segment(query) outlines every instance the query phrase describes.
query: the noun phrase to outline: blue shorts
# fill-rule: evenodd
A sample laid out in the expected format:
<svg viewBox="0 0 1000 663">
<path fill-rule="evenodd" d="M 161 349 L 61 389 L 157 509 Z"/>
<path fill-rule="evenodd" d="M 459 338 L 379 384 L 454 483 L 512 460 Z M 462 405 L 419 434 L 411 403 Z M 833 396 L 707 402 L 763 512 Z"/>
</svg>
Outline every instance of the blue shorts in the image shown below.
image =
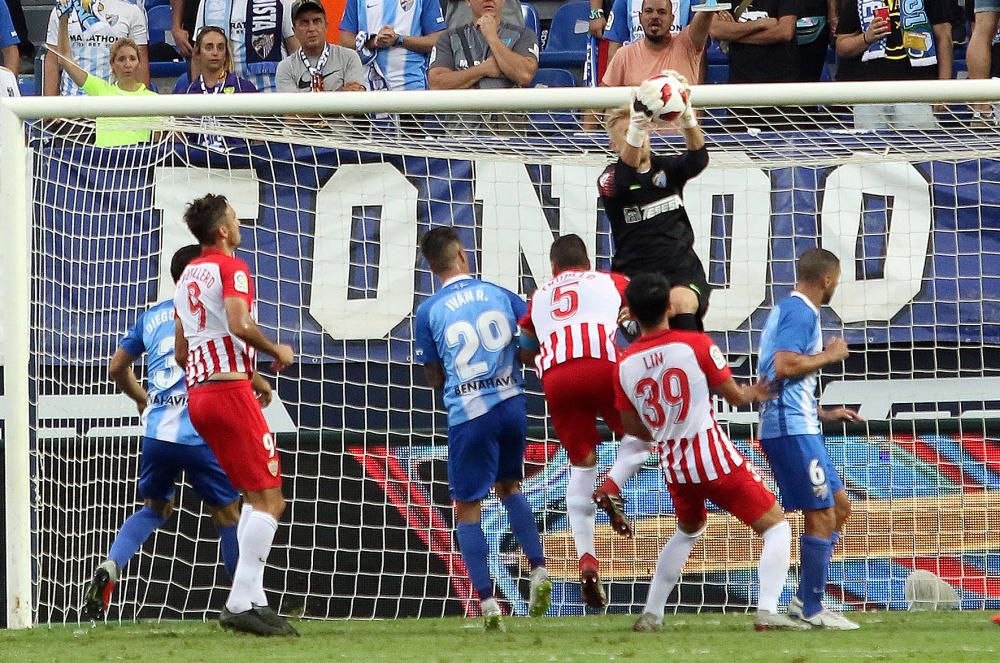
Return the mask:
<svg viewBox="0 0 1000 663">
<path fill-rule="evenodd" d="M 166 502 L 173 499 L 176 491 L 175 483 L 180 472 L 184 471 L 187 479 L 201 499 L 209 506 L 220 507 L 236 501 L 240 496 L 222 469 L 210 448 L 206 445 L 192 446 L 161 441 L 153 438 L 143 437 L 139 489 L 141 498 Z"/>
<path fill-rule="evenodd" d="M 844 489 L 844 485 L 828 454 L 821 434 L 805 434 L 759 440 L 768 459 L 779 489 L 782 506 L 786 512 L 797 510 L 809 511 L 829 508 L 834 505 L 833 495 Z"/>
<path fill-rule="evenodd" d="M 448 437 L 448 475 L 450 494 L 453 500 L 460 502 L 474 502 L 486 498 L 495 482 L 519 480 L 523 478 L 523 464 L 526 441 L 527 420 L 525 399 L 523 395 L 518 395 L 500 403 L 483 415 L 449 428 Z"/>
<path fill-rule="evenodd" d="M 1000 0 L 974 0 L 974 13 L 987 12 L 995 12 L 1000 13 Z"/>
</svg>

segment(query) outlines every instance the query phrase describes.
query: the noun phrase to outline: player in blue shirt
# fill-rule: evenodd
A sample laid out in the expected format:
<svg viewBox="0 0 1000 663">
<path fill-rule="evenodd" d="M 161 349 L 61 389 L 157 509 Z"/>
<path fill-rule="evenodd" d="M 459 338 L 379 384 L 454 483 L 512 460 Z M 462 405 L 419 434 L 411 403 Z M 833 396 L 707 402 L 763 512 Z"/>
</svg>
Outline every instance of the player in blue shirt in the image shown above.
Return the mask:
<svg viewBox="0 0 1000 663">
<path fill-rule="evenodd" d="M 837 256 L 823 249 L 815 248 L 804 252 L 797 262 L 797 282 L 791 295 L 777 304 L 769 316 L 762 335 L 758 371 L 761 380 L 774 381 L 775 399 L 764 403 L 761 412 L 760 443 L 773 469 L 785 511 L 802 510 L 806 521 L 801 539 L 801 574 L 799 588 L 788 609 L 788 615 L 818 627 L 845 630 L 857 629 L 858 625 L 839 614 L 824 609 L 822 603 L 829 563 L 841 528 L 850 514 L 850 504 L 843 484 L 824 446 L 821 421 L 863 421 L 855 411 L 844 408 L 823 410 L 818 407 L 816 396 L 819 368 L 842 361 L 848 357 L 848 348 L 843 338 L 834 338 L 823 348 L 819 307 L 829 303 L 839 282 L 841 270 Z"/>
<path fill-rule="evenodd" d="M 520 489 L 526 440 L 527 418 L 515 337 L 519 319 L 527 312 L 527 305 L 519 296 L 498 286 L 471 277 L 468 258 L 454 229 L 442 226 L 423 235 L 420 249 L 434 274 L 441 280 L 441 288 L 418 307 L 415 322 L 416 361 L 423 365 L 428 384 L 434 389 L 444 389 L 444 402 L 448 412 L 448 477 L 450 493 L 455 503 L 457 539 L 472 582 L 480 597 L 486 630 L 503 630 L 500 609 L 494 597 L 488 562 L 488 545 L 481 524 L 481 501 L 494 488 L 508 514 L 511 529 L 531 565 L 529 611 L 533 618 L 547 613 L 553 588 L 545 570 L 544 555 L 534 514 Z"/>
<path fill-rule="evenodd" d="M 108 559 L 98 566 L 86 594 L 84 617 L 95 620 L 106 612 L 113 589 L 127 563 L 155 530 L 165 524 L 174 509 L 175 482 L 181 470 L 211 512 L 219 532 L 221 551 L 226 569 L 232 579 L 238 558 L 237 525 L 239 518 L 239 495 L 222 469 L 213 453 L 193 427 L 188 414 L 185 372 L 174 361 L 175 320 L 173 299 L 169 299 L 145 311 L 122 340 L 109 366 L 109 374 L 121 390 L 135 402 L 144 424 L 144 433 L 138 489 L 145 505 L 124 522 L 108 553 Z M 189 262 L 201 254 L 201 246 L 189 245 L 178 250 L 173 256 L 170 269 L 175 284 Z M 146 353 L 147 388 L 143 390 L 132 369 L 132 363 Z M 264 379 L 256 377 L 254 386 L 263 402 L 269 402 L 271 389 Z"/>
</svg>

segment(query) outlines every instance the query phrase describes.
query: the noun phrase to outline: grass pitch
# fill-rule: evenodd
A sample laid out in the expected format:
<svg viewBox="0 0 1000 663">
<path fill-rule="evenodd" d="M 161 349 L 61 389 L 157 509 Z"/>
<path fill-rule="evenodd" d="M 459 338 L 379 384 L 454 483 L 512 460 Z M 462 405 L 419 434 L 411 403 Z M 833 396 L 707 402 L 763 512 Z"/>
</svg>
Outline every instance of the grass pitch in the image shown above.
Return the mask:
<svg viewBox="0 0 1000 663">
<path fill-rule="evenodd" d="M 1000 646 L 1000 629 L 985 612 L 877 612 L 850 615 L 863 626 L 855 632 L 754 632 L 751 615 L 668 615 L 662 633 L 632 633 L 630 628 L 635 616 L 601 616 L 530 619 L 506 618 L 508 632 L 484 634 L 478 620 L 456 618 L 383 621 L 307 621 L 295 623 L 303 635 L 298 639 L 263 639 L 223 632 L 215 623 L 172 622 L 117 625 L 40 627 L 26 631 L 0 631 L 0 661 L 27 663 L 106 661 L 176 663 L 189 661 L 257 663 L 263 661 L 383 661 L 500 662 L 627 661 L 749 663 L 790 663 L 888 661 L 963 663 L 996 661 Z"/>
</svg>

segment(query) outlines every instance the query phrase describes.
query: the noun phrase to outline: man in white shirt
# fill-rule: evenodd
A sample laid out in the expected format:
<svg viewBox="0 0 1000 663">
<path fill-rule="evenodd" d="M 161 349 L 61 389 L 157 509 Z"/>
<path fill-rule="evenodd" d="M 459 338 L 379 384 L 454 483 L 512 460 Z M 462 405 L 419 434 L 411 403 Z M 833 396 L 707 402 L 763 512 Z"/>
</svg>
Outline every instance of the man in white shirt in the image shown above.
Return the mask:
<svg viewBox="0 0 1000 663">
<path fill-rule="evenodd" d="M 5 67 L 0 66 L 0 97 L 20 97 L 17 78 L 13 72 Z"/>
<path fill-rule="evenodd" d="M 107 80 L 112 76 L 110 57 L 111 46 L 119 39 L 125 37 L 131 38 L 138 46 L 140 62 L 136 75 L 138 81 L 149 86 L 148 30 L 145 12 L 138 6 L 122 0 L 92 0 L 89 6 L 97 18 L 101 19 L 98 24 L 85 31 L 81 26 L 79 12 L 71 11 L 68 28 L 73 58 L 82 69 L 95 77 Z M 59 6 L 53 8 L 50 15 L 46 40 L 49 51 L 45 56 L 43 94 L 47 96 L 70 95 L 83 95 L 83 91 L 65 73 L 61 78 L 58 60 L 55 54 L 58 42 Z"/>
</svg>

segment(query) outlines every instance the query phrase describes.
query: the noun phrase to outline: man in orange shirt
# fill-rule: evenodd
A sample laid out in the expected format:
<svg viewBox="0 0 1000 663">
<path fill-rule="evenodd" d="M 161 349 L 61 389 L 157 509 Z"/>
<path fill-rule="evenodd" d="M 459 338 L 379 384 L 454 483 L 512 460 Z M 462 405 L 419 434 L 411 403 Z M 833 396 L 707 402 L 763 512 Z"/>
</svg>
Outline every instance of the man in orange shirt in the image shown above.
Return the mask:
<svg viewBox="0 0 1000 663">
<path fill-rule="evenodd" d="M 644 0 L 639 20 L 645 36 L 617 50 L 602 80 L 603 86 L 633 86 L 668 69 L 676 71 L 684 76 L 691 85 L 701 84 L 702 61 L 709 31 L 715 12 L 707 11 L 695 12 L 690 24 L 676 36 L 671 36 L 670 29 L 674 19 L 671 0 Z"/>
</svg>

